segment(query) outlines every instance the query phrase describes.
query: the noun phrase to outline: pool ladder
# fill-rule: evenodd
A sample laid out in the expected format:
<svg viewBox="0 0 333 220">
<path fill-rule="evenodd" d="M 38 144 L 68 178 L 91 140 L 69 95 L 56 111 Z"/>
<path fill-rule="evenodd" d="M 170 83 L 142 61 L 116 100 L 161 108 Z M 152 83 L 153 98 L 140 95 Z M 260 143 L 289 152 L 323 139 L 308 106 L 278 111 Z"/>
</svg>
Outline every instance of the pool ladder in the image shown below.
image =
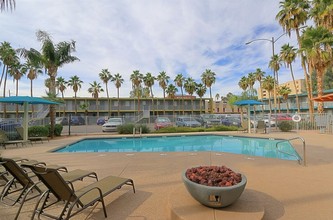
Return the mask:
<svg viewBox="0 0 333 220">
<path fill-rule="evenodd" d="M 133 131 L 133 137 L 137 136 L 136 135 L 136 129 L 134 126 Z M 140 127 L 139 131 L 140 139 L 142 136 L 142 127 Z"/>
<path fill-rule="evenodd" d="M 301 140 L 303 144 L 303 159 L 302 157 L 298 157 L 298 162 L 300 165 L 303 160 L 303 166 L 306 166 L 306 147 L 305 140 L 301 137 L 295 137 L 293 138 L 292 138 L 280 141 L 276 143 L 276 149 L 280 152 L 293 156 L 296 156 L 292 154 L 290 154 L 290 153 L 279 150 L 278 146 L 280 143 L 287 142 L 294 140 Z M 295 148 L 291 145 L 294 149 L 297 152 Z"/>
</svg>

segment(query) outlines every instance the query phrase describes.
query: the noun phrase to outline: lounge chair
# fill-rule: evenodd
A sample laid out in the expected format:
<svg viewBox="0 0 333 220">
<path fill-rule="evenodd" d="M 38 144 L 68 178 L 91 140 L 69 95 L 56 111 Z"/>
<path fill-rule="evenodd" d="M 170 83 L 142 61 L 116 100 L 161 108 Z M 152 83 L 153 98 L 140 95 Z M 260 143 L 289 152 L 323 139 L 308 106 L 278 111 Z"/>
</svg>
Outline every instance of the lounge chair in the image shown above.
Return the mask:
<svg viewBox="0 0 333 220">
<path fill-rule="evenodd" d="M 30 168 L 47 187 L 49 189 L 43 193 L 37 203 L 33 212 L 32 220 L 37 213 L 39 218 L 41 214 L 51 218 L 58 219 L 69 219 L 86 208 L 98 202 L 102 203 L 105 218 L 107 218 L 107 215 L 104 201 L 104 197 L 114 191 L 121 188 L 124 185 L 129 185 L 133 187 L 133 191 L 135 194 L 135 189 L 133 180 L 131 179 L 113 176 L 108 176 L 103 179 L 93 183 L 85 187 L 78 190 L 74 190 L 70 188 L 64 179 L 57 170 L 48 168 L 44 168 L 30 165 Z M 55 216 L 45 212 L 47 208 L 59 202 L 64 202 L 64 207 L 59 216 Z M 55 203 L 46 204 L 52 194 L 56 199 Z"/>
<path fill-rule="evenodd" d="M 20 140 L 9 140 L 8 136 L 7 135 L 4 131 L 0 129 L 0 145 L 2 145 L 5 149 L 6 147 L 6 145 L 15 144 L 18 148 L 18 144 L 21 144 L 22 146 L 27 144 L 28 143 L 32 145 L 31 141 L 27 140 L 28 141 Z"/>
<path fill-rule="evenodd" d="M 246 132 L 248 131 L 248 121 L 246 120 L 242 120 L 241 125 L 241 131 Z"/>
<path fill-rule="evenodd" d="M 32 142 L 33 141 L 35 142 L 40 141 L 42 144 L 45 140 L 49 141 L 49 138 L 45 136 L 45 137 L 43 136 L 39 136 L 41 137 L 28 137 L 28 140 Z M 23 127 L 16 127 L 16 129 L 21 138 L 23 139 Z"/>
<path fill-rule="evenodd" d="M 0 201 L 8 205 L 12 206 L 19 202 L 20 206 L 15 219 L 17 219 L 25 201 L 35 198 L 43 193 L 47 189 L 38 181 L 34 181 L 31 175 L 25 171 L 22 167 L 38 166 L 44 169 L 46 168 L 40 165 L 44 162 L 26 161 L 21 163 L 20 165 L 12 159 L 8 158 L 0 158 L 0 163 L 13 178 L 7 182 L 2 191 L 0 197 Z M 63 173 L 62 176 L 63 179 L 74 188 L 72 184 L 74 181 L 81 180 L 86 177 L 90 177 L 98 180 L 96 172 L 87 171 L 78 169 L 73 171 Z M 63 167 L 54 165 L 52 169 L 57 170 L 64 170 Z"/>
<path fill-rule="evenodd" d="M 256 132 L 266 133 L 266 125 L 264 121 L 258 121 Z"/>
</svg>

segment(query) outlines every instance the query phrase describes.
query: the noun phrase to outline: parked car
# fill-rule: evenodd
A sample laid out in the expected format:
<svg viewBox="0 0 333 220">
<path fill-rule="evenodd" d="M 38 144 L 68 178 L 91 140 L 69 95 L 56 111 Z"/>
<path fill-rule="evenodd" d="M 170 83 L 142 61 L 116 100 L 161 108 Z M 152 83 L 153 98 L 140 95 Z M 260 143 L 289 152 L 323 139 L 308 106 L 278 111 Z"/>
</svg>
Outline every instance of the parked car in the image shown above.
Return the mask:
<svg viewBox="0 0 333 220">
<path fill-rule="evenodd" d="M 98 125 L 103 125 L 104 124 L 109 120 L 105 117 L 100 117 L 102 118 L 98 118 L 96 122 L 97 124 Z"/>
<path fill-rule="evenodd" d="M 194 119 L 196 118 L 191 117 L 181 116 L 176 119 L 176 126 L 181 127 L 200 127 L 201 125 L 201 123 L 196 120 Z"/>
<path fill-rule="evenodd" d="M 228 117 L 221 119 L 221 124 L 225 125 L 226 126 L 232 126 L 241 127 L 241 122 L 240 118 L 234 117 Z"/>
<path fill-rule="evenodd" d="M 173 125 L 170 120 L 169 118 L 165 117 L 157 117 L 155 121 L 154 127 L 157 131 L 158 130 L 162 128 L 168 127 L 172 127 Z"/>
<path fill-rule="evenodd" d="M 4 131 L 9 132 L 16 131 L 15 127 L 20 127 L 21 125 L 21 123 L 20 123 L 15 120 L 10 120 L 2 119 L 0 122 L 0 129 Z"/>
<path fill-rule="evenodd" d="M 202 114 L 201 116 L 200 114 L 200 119 L 198 120 L 201 124 L 202 126 L 206 127 L 210 127 L 215 125 L 219 125 L 220 124 L 221 116 L 216 114 Z"/>
<path fill-rule="evenodd" d="M 56 117 L 55 122 L 55 124 L 68 125 L 68 118 L 66 117 Z"/>
<path fill-rule="evenodd" d="M 85 125 L 85 121 L 83 117 L 81 116 L 71 116 L 71 119 L 70 124 L 73 125 Z"/>
<path fill-rule="evenodd" d="M 121 118 L 110 118 L 106 123 L 102 125 L 102 131 L 105 132 L 112 131 L 116 131 L 118 126 L 124 124 L 124 120 Z"/>
</svg>

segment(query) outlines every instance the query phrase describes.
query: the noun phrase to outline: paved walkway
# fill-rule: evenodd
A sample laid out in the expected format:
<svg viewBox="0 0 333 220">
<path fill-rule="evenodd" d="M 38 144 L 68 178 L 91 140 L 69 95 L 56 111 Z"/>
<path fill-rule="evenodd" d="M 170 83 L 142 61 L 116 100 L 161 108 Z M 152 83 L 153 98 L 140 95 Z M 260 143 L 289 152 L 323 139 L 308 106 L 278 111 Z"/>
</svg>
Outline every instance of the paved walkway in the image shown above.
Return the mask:
<svg viewBox="0 0 333 220">
<path fill-rule="evenodd" d="M 264 211 L 262 215 L 246 215 L 246 219 L 321 219 L 333 219 L 333 135 L 323 134 L 316 132 L 297 132 L 283 133 L 278 132 L 269 134 L 254 134 L 261 137 L 288 138 L 299 136 L 305 138 L 307 151 L 307 167 L 301 166 L 297 162 L 223 153 L 199 152 L 195 154 L 180 152 L 162 154 L 158 153 L 136 153 L 132 154 L 122 153 L 49 153 L 48 151 L 56 147 L 65 145 L 84 137 L 80 136 L 64 137 L 40 144 L 17 149 L 13 148 L 1 151 L 1 156 L 10 157 L 18 156 L 67 166 L 69 170 L 79 169 L 95 170 L 100 178 L 111 175 L 133 178 L 138 193 L 133 194 L 130 187 L 124 187 L 106 197 L 108 219 L 119 220 L 129 219 L 134 220 L 194 219 L 195 212 L 207 208 L 200 205 L 200 209 L 193 209 L 193 199 L 184 192 L 180 173 L 189 167 L 200 165 L 225 165 L 246 175 L 248 183 L 240 201 L 248 200 L 252 206 L 243 207 L 238 204 L 221 211 L 230 216 L 238 216 L 245 212 L 252 213 Z M 73 219 L 104 219 L 100 203 L 93 208 L 89 208 Z M 18 207 L 7 207 L 0 203 L 0 213 L 1 219 L 12 219 Z M 29 202 L 24 208 L 20 219 L 28 219 L 31 214 L 33 203 Z M 302 146 L 300 141 L 293 141 L 294 145 L 300 154 L 302 153 Z M 206 219 L 221 219 L 216 215 L 212 214 Z M 228 134 L 249 136 L 249 134 L 237 133 L 225 133 Z M 80 181 L 77 185 L 84 185 Z M 180 204 L 176 201 L 184 201 Z"/>
</svg>

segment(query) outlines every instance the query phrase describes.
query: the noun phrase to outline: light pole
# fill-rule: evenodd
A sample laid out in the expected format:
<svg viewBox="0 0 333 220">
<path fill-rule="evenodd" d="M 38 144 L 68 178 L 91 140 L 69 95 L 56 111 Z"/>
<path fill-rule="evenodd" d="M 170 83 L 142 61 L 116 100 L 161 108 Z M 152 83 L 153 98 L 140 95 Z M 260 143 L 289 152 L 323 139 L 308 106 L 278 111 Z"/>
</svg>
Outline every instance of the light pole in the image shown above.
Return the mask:
<svg viewBox="0 0 333 220">
<path fill-rule="evenodd" d="M 271 42 L 272 46 L 272 54 L 274 58 L 275 52 L 275 43 L 283 36 L 288 33 L 285 32 L 275 39 L 273 36 L 271 39 L 261 38 L 252 40 L 246 43 L 247 46 L 253 42 L 258 41 L 267 41 Z M 277 73 L 273 68 L 274 80 L 273 88 L 274 106 L 274 112 L 276 118 L 276 110 L 277 104 L 276 89 L 277 77 Z"/>
</svg>

